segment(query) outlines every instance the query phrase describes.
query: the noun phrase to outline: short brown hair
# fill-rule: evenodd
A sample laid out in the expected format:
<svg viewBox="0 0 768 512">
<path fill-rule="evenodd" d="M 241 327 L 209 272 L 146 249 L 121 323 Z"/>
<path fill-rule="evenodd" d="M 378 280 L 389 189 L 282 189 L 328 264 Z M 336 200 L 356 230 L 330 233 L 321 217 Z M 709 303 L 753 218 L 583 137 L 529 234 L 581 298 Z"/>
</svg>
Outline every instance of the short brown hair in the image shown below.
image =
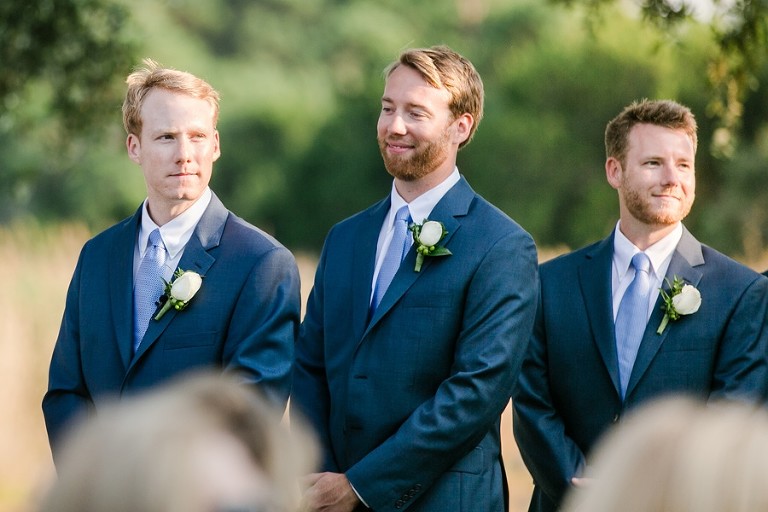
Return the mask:
<svg viewBox="0 0 768 512">
<path fill-rule="evenodd" d="M 451 100 L 449 106 L 454 118 L 466 113 L 470 114 L 474 120 L 469 136 L 459 147 L 462 147 L 470 142 L 483 116 L 484 89 L 482 79 L 470 61 L 446 46 L 441 45 L 428 48 L 409 49 L 400 54 L 398 59 L 386 68 L 385 73 L 386 78 L 401 65 L 407 66 L 417 71 L 427 83 L 436 88 L 444 88 L 451 94 Z"/>
<path fill-rule="evenodd" d="M 606 156 L 615 158 L 624 165 L 629 143 L 629 133 L 636 124 L 650 124 L 673 129 L 683 130 L 690 138 L 693 143 L 694 155 L 697 147 L 697 125 L 694 115 L 688 107 L 671 100 L 652 100 L 644 99 L 634 102 L 625 108 L 622 112 L 608 123 L 605 133 L 605 140 Z"/>
<path fill-rule="evenodd" d="M 173 92 L 183 93 L 209 102 L 214 108 L 213 122 L 215 127 L 217 123 L 219 112 L 219 94 L 210 84 L 190 73 L 164 67 L 152 59 L 147 58 L 142 61 L 145 67 L 137 69 L 129 75 L 126 80 L 128 87 L 122 108 L 124 128 L 128 134 L 141 135 L 142 126 L 141 109 L 147 94 L 154 88 L 161 88 Z"/>
</svg>

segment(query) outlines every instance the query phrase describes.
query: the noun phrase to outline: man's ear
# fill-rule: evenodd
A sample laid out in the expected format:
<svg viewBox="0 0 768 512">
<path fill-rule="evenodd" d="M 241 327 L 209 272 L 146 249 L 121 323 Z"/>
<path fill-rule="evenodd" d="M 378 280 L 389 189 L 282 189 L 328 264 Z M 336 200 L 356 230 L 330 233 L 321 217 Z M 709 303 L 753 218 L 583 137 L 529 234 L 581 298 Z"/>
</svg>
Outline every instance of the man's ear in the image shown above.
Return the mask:
<svg viewBox="0 0 768 512">
<path fill-rule="evenodd" d="M 212 160 L 214 162 L 218 160 L 221 154 L 220 141 L 219 133 L 218 130 L 214 130 L 214 141 L 215 147 L 213 156 Z"/>
<path fill-rule="evenodd" d="M 618 190 L 621 183 L 622 165 L 620 161 L 614 157 L 608 157 L 605 163 L 606 178 L 611 187 Z"/>
<path fill-rule="evenodd" d="M 134 134 L 128 134 L 126 141 L 126 146 L 129 158 L 137 164 L 141 164 L 141 147 L 140 140 L 138 136 Z"/>
<path fill-rule="evenodd" d="M 469 138 L 472 128 L 474 125 L 474 119 L 472 115 L 468 113 L 464 113 L 457 117 L 455 121 L 456 125 L 456 134 L 454 142 L 458 144 L 462 144 L 464 142 Z"/>
</svg>

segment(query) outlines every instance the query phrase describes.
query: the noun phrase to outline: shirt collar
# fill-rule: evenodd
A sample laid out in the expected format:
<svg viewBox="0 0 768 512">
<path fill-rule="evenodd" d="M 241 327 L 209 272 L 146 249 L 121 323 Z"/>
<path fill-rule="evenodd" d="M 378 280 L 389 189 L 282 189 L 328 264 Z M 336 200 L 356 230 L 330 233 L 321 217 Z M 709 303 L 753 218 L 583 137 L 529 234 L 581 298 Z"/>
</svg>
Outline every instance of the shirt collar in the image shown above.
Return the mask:
<svg viewBox="0 0 768 512">
<path fill-rule="evenodd" d="M 672 256 L 682 236 L 683 231 L 682 224 L 678 222 L 673 231 L 649 247 L 644 251 L 649 258 L 653 270 L 659 281 L 664 278 Z M 617 269 L 619 278 L 623 277 L 628 271 L 630 266 L 632 257 L 638 252 L 642 252 L 620 231 L 620 221 L 616 223 L 614 239 L 614 255 L 613 259 Z"/>
<path fill-rule="evenodd" d="M 386 225 L 391 225 L 394 221 L 396 213 L 403 205 L 407 205 L 413 222 L 420 223 L 429 217 L 429 215 L 437 204 L 444 196 L 460 179 L 460 174 L 456 166 L 453 171 L 444 181 L 408 203 L 399 195 L 393 182 L 390 196 L 391 204 L 389 212 L 386 221 Z"/>
<path fill-rule="evenodd" d="M 207 187 L 200 198 L 191 206 L 181 214 L 162 226 L 157 226 L 149 215 L 147 207 L 147 200 L 143 202 L 141 224 L 138 239 L 138 245 L 141 258 L 145 252 L 149 235 L 153 230 L 159 227 L 162 238 L 169 256 L 172 260 L 182 250 L 193 234 L 194 230 L 212 199 L 212 191 Z"/>
</svg>

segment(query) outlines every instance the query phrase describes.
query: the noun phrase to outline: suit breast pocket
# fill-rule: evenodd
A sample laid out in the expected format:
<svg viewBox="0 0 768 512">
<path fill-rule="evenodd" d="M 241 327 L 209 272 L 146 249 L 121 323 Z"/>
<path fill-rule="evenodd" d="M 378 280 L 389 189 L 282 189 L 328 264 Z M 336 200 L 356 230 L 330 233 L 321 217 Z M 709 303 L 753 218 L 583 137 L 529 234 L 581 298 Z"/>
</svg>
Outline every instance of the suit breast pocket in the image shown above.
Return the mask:
<svg viewBox="0 0 768 512">
<path fill-rule="evenodd" d="M 219 333 L 215 331 L 211 331 L 209 332 L 201 332 L 181 334 L 177 334 L 163 337 L 164 350 L 175 350 L 199 347 L 205 347 L 214 345 L 219 337 Z"/>
<path fill-rule="evenodd" d="M 663 347 L 655 357 L 645 377 L 647 381 L 646 385 L 651 386 L 654 390 L 653 394 L 665 394 L 673 392 L 705 393 L 711 384 L 712 370 L 714 366 L 715 352 L 711 349 L 704 350 L 685 345 L 672 347 Z"/>
</svg>

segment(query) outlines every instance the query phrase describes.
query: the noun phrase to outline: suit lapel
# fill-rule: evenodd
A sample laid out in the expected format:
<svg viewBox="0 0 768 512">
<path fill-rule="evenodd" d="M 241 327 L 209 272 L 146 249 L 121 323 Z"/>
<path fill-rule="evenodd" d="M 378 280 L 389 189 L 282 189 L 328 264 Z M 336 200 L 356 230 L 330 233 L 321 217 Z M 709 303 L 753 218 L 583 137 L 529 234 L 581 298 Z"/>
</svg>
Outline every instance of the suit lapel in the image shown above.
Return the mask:
<svg viewBox="0 0 768 512">
<path fill-rule="evenodd" d="M 197 225 L 192 236 L 185 246 L 183 254 L 178 267 L 186 271 L 193 271 L 199 273 L 203 278 L 203 286 L 205 286 L 205 275 L 215 261 L 215 257 L 208 252 L 219 245 L 229 213 L 217 196 L 213 193 L 211 201 Z M 136 361 L 154 344 L 178 313 L 174 308 L 170 308 L 159 321 L 151 320 L 137 352 L 131 362 L 131 366 L 135 365 Z"/>
<path fill-rule="evenodd" d="M 109 288 L 109 296 L 114 322 L 115 337 L 124 368 L 128 367 L 131 359 L 133 340 L 133 274 L 136 239 L 141 218 L 141 206 L 137 212 L 123 223 L 111 249 L 108 284 Z"/>
<path fill-rule="evenodd" d="M 613 317 L 612 280 L 613 234 L 597 244 L 592 251 L 587 254 L 584 262 L 578 269 L 579 280 L 582 296 L 595 343 L 616 391 L 620 395 L 620 386 L 614 324 Z"/>
<path fill-rule="evenodd" d="M 635 361 L 627 388 L 626 396 L 628 397 L 650 365 L 651 362 L 667 337 L 674 329 L 674 324 L 670 323 L 662 334 L 657 334 L 658 327 L 663 319 L 662 300 L 660 293 L 648 323 Z M 671 282 L 675 276 L 690 284 L 697 286 L 702 276 L 702 272 L 697 267 L 704 264 L 703 256 L 700 243 L 683 227 L 683 234 L 673 255 L 665 277 Z M 665 291 L 668 287 L 666 280 L 662 285 Z"/>
<path fill-rule="evenodd" d="M 475 194 L 463 176 L 445 195 L 437 204 L 429 216 L 431 220 L 435 220 L 443 222 L 448 233 L 445 237 L 440 244 L 451 250 L 450 241 L 461 226 L 458 217 L 466 216 Z M 402 297 L 418 278 L 428 272 L 433 258 L 426 257 L 420 272 L 414 270 L 416 258 L 415 246 L 411 248 L 403 261 L 368 324 L 364 335 L 368 333 L 381 319 Z M 456 248 L 451 252 L 457 252 Z M 370 294 L 370 282 L 368 289 Z"/>
<path fill-rule="evenodd" d="M 356 242 L 352 249 L 352 319 L 353 323 L 352 328 L 356 339 L 362 339 L 362 334 L 366 329 L 369 314 L 373 275 L 375 270 L 375 261 L 379 234 L 383 223 L 390 207 L 390 201 L 387 197 L 372 208 L 359 226 L 355 238 Z"/>
</svg>

